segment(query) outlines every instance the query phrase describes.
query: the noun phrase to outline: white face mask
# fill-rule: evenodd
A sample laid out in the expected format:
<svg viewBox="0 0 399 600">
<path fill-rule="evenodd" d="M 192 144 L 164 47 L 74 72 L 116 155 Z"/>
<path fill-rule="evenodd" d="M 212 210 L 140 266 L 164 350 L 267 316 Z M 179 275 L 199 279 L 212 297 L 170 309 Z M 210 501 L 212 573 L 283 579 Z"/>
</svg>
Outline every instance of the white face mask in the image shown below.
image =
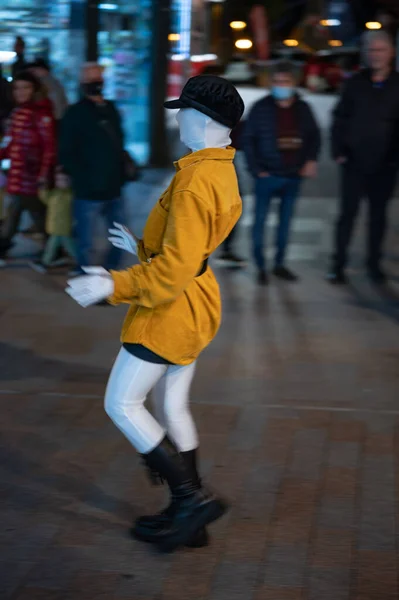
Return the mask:
<svg viewBox="0 0 399 600">
<path fill-rule="evenodd" d="M 180 139 L 188 148 L 194 152 L 207 148 L 225 148 L 231 144 L 230 134 L 231 130 L 227 127 L 215 121 L 197 110 L 190 108 L 179 110 L 176 116 L 180 131 Z"/>
</svg>

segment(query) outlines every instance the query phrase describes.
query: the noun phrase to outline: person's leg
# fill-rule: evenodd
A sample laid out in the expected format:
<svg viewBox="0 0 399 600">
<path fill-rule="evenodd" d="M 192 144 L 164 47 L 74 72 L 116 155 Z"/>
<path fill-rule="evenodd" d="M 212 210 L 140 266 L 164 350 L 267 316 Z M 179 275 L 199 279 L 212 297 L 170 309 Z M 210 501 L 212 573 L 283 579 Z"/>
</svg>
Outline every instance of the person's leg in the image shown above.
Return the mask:
<svg viewBox="0 0 399 600">
<path fill-rule="evenodd" d="M 32 269 L 42 274 L 48 273 L 48 268 L 52 265 L 59 249 L 60 249 L 61 245 L 61 236 L 51 235 L 53 236 L 48 237 L 43 253 L 40 259 L 31 261 L 30 265 Z"/>
<path fill-rule="evenodd" d="M 367 267 L 371 277 L 377 281 L 384 281 L 384 275 L 380 265 L 382 256 L 382 251 L 384 239 L 387 227 L 387 211 L 389 202 L 393 195 L 396 182 L 396 173 L 392 170 L 387 170 L 382 173 L 368 178 L 367 191 L 369 202 L 368 244 Z"/>
<path fill-rule="evenodd" d="M 178 454 L 171 449 L 165 438 L 165 432 L 161 426 L 144 407 L 146 396 L 163 375 L 167 367 L 163 365 L 148 363 L 133 356 L 122 348 L 114 365 L 107 388 L 105 400 L 105 410 L 116 425 L 133 445 L 143 456 L 148 467 L 159 474 L 167 482 L 176 506 L 171 522 L 158 534 L 156 542 L 162 551 L 169 552 L 190 542 L 205 525 L 223 516 L 227 506 L 222 502 L 198 487 Z"/>
<path fill-rule="evenodd" d="M 189 393 L 195 370 L 195 362 L 187 367 L 173 366 L 169 367 L 166 373 L 159 381 L 153 390 L 152 397 L 155 417 L 165 430 L 169 438 L 174 444 L 195 487 L 201 489 L 201 481 L 198 470 L 198 434 L 189 407 Z M 164 536 L 163 530 L 169 526 L 178 505 L 172 495 L 171 501 L 167 507 L 159 513 L 155 514 L 142 516 L 138 518 L 132 531 L 133 535 L 141 540 L 154 543 L 158 541 L 159 535 Z M 208 535 L 204 527 L 186 544 L 191 547 L 205 547 L 208 543 Z"/>
<path fill-rule="evenodd" d="M 169 366 L 163 383 L 164 387 L 164 393 L 163 412 L 166 425 L 166 430 L 170 438 L 175 444 L 180 452 L 188 452 L 194 450 L 198 447 L 198 438 L 197 431 L 189 406 L 189 394 L 196 367 L 196 362 L 189 365 L 182 367 L 178 365 Z"/>
<path fill-rule="evenodd" d="M 146 362 L 134 356 L 122 348 L 114 364 L 109 380 L 105 396 L 105 410 L 111 419 L 139 453 L 146 454 L 150 452 L 161 443 L 165 436 L 165 431 L 144 406 L 147 396 L 166 371 L 168 366 Z"/>
<path fill-rule="evenodd" d="M 64 249 L 70 257 L 76 260 L 77 259 L 76 246 L 74 241 L 72 237 L 68 236 L 62 236 L 62 244 Z"/>
<path fill-rule="evenodd" d="M 9 202 L 7 210 L 5 219 L 3 223 L 1 238 L 1 243 L 3 247 L 8 249 L 15 234 L 17 233 L 21 217 L 23 210 L 23 200 L 21 196 L 13 195 L 9 197 Z"/>
<path fill-rule="evenodd" d="M 126 217 L 124 207 L 124 202 L 122 198 L 118 198 L 103 203 L 102 209 L 106 222 L 107 228 L 110 228 L 114 226 L 114 222 L 125 224 Z M 108 270 L 117 270 L 119 267 L 121 262 L 123 251 L 110 244 L 103 266 Z"/>
<path fill-rule="evenodd" d="M 223 243 L 222 245 L 223 253 L 227 255 L 231 254 L 233 240 L 235 239 L 236 235 L 237 226 L 235 226 L 230 233 Z"/>
<path fill-rule="evenodd" d="M 45 266 L 50 266 L 54 259 L 56 255 L 57 251 L 61 246 L 62 240 L 61 236 L 57 236 L 53 235 L 48 238 L 43 255 L 41 261 Z"/>
<path fill-rule="evenodd" d="M 297 277 L 288 271 L 285 266 L 286 251 L 290 233 L 292 219 L 297 199 L 299 195 L 301 182 L 301 178 L 287 178 L 283 184 L 280 194 L 279 223 L 277 228 L 276 239 L 275 274 L 285 279 L 293 280 Z"/>
<path fill-rule="evenodd" d="M 347 262 L 347 251 L 352 235 L 362 196 L 364 192 L 364 176 L 348 167 L 343 167 L 341 171 L 341 202 L 340 211 L 335 230 L 335 253 L 333 259 L 333 269 L 330 278 L 332 282 L 336 282 L 344 281 L 344 272 Z"/>
<path fill-rule="evenodd" d="M 44 203 L 36 196 L 26 197 L 24 204 L 24 207 L 30 214 L 34 224 L 36 231 L 41 234 L 46 234 L 46 229 L 45 225 L 46 221 L 46 207 Z"/>
<path fill-rule="evenodd" d="M 73 206 L 74 236 L 76 244 L 76 255 L 79 268 L 86 266 L 94 266 L 94 260 L 93 251 L 96 220 L 101 209 L 101 203 L 92 200 L 74 199 Z"/>
<path fill-rule="evenodd" d="M 256 265 L 260 273 L 261 272 L 265 272 L 266 264 L 264 254 L 265 224 L 270 204 L 276 183 L 277 178 L 270 176 L 270 177 L 257 178 L 255 190 L 255 216 L 252 234 L 253 250 Z"/>
<path fill-rule="evenodd" d="M 246 261 L 236 254 L 233 249 L 233 244 L 237 238 L 238 228 L 238 222 L 223 243 L 222 246 L 222 251 L 217 261 L 219 261 L 227 266 L 243 266 Z M 243 169 L 243 161 L 245 165 L 245 159 L 243 159 L 242 152 L 236 151 L 234 162 L 239 190 L 241 197 L 243 197 L 242 175 Z"/>
</svg>

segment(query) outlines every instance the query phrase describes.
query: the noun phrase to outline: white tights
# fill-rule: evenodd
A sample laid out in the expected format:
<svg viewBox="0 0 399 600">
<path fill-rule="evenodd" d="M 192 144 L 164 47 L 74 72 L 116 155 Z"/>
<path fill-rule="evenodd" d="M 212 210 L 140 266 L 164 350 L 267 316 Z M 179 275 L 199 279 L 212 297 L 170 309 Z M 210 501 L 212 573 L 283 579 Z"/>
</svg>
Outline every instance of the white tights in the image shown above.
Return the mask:
<svg viewBox="0 0 399 600">
<path fill-rule="evenodd" d="M 140 454 L 148 454 L 164 439 L 166 431 L 179 450 L 183 452 L 195 449 L 198 445 L 197 431 L 189 407 L 189 392 L 195 369 L 195 362 L 187 366 L 155 364 L 144 361 L 132 355 L 122 347 L 114 364 L 108 383 L 105 398 L 105 410 L 111 419 Z M 144 406 L 149 391 L 153 391 L 155 419 Z"/>
</svg>

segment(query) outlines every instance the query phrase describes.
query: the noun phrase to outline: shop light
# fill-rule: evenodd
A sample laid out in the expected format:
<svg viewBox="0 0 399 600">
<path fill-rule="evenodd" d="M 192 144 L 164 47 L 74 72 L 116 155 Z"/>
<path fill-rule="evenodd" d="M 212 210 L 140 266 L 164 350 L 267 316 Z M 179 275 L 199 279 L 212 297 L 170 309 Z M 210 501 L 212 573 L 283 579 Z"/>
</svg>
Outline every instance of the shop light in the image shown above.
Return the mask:
<svg viewBox="0 0 399 600">
<path fill-rule="evenodd" d="M 16 57 L 16 53 L 12 51 L 0 51 L 0 63 L 6 63 L 11 61 Z"/>
<path fill-rule="evenodd" d="M 320 21 L 320 25 L 327 27 L 339 26 L 341 25 L 341 21 L 338 19 L 324 19 Z"/>
<path fill-rule="evenodd" d="M 216 54 L 204 54 L 202 55 L 192 55 L 191 58 L 191 62 L 198 63 L 202 62 L 206 62 L 216 60 L 219 58 Z"/>
<path fill-rule="evenodd" d="M 382 28 L 382 24 L 379 22 L 367 22 L 365 25 L 367 29 L 372 30 L 378 30 Z"/>
<path fill-rule="evenodd" d="M 340 40 L 329 40 L 329 45 L 333 47 L 339 47 L 343 46 L 343 42 Z"/>
<path fill-rule="evenodd" d="M 185 59 L 188 59 L 190 55 L 191 39 L 191 15 L 192 7 L 191 0 L 178 0 L 177 10 L 179 15 L 179 21 L 178 32 L 180 36 L 178 47 L 178 53 L 183 55 Z"/>
<path fill-rule="evenodd" d="M 168 35 L 168 40 L 171 42 L 175 42 L 180 41 L 180 34 L 176 33 L 172 33 Z"/>
<path fill-rule="evenodd" d="M 232 21 L 230 24 L 230 28 L 234 30 L 241 30 L 245 29 L 247 25 L 246 22 L 242 21 Z"/>
<path fill-rule="evenodd" d="M 102 3 L 98 6 L 100 10 L 109 11 L 114 11 L 118 10 L 118 5 L 116 4 L 106 3 Z"/>
<path fill-rule="evenodd" d="M 216 54 L 204 54 L 202 55 L 192 55 L 190 58 L 191 62 L 198 63 L 202 62 L 206 62 L 216 60 L 219 58 Z M 170 60 L 177 62 L 186 60 L 188 58 L 183 54 L 172 54 L 170 58 L 172 59 Z"/>
<path fill-rule="evenodd" d="M 252 48 L 253 44 L 251 40 L 249 39 L 240 39 L 235 42 L 236 49 L 237 48 L 241 50 L 247 50 L 251 48 Z"/>
<path fill-rule="evenodd" d="M 283 42 L 285 46 L 292 47 L 297 47 L 299 44 L 298 40 L 294 39 L 287 39 Z"/>
</svg>

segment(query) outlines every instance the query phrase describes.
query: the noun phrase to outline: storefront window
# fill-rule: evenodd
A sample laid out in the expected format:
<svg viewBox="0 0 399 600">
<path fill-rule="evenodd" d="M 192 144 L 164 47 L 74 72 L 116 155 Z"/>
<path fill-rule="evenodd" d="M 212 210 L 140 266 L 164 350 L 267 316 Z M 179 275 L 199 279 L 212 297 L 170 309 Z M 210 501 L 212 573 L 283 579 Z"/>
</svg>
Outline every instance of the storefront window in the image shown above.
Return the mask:
<svg viewBox="0 0 399 600">
<path fill-rule="evenodd" d="M 143 164 L 148 161 L 149 156 L 151 52 L 152 0 L 99 0 L 98 60 L 106 67 L 106 97 L 115 101 L 122 115 L 126 138 L 126 147 L 139 163 Z M 70 102 L 78 101 L 79 94 L 79 76 L 81 65 L 85 61 L 88 35 L 86 18 L 87 4 L 86 0 L 7 0 L 0 0 L 0 28 L 1 38 L 0 55 L 4 76 L 10 78 L 12 62 L 16 59 L 13 53 L 16 36 L 21 36 L 26 44 L 25 60 L 30 61 L 40 57 L 47 60 L 51 65 L 53 73 L 65 87 Z"/>
<path fill-rule="evenodd" d="M 50 1 L 30 0 L 14 0 L 10 1 L 0 0 L 0 32 L 1 36 L 0 59 L 3 65 L 4 76 L 11 78 L 11 66 L 15 58 L 13 54 L 15 38 L 20 35 L 26 43 L 25 59 L 30 61 L 40 57 L 48 61 L 51 65 L 54 73 L 64 84 L 71 99 L 73 99 L 76 92 L 76 74 L 71 73 L 69 66 L 70 47 L 69 49 L 70 0 L 54 0 Z"/>
<path fill-rule="evenodd" d="M 151 44 L 152 0 L 120 0 L 116 2 L 108 2 L 99 5 L 100 11 L 100 26 L 98 34 L 98 46 L 99 60 L 106 68 L 106 96 L 115 101 L 122 115 L 126 138 L 126 147 L 139 163 L 144 164 L 149 160 L 149 123 L 150 119 L 149 106 L 151 67 Z"/>
</svg>

